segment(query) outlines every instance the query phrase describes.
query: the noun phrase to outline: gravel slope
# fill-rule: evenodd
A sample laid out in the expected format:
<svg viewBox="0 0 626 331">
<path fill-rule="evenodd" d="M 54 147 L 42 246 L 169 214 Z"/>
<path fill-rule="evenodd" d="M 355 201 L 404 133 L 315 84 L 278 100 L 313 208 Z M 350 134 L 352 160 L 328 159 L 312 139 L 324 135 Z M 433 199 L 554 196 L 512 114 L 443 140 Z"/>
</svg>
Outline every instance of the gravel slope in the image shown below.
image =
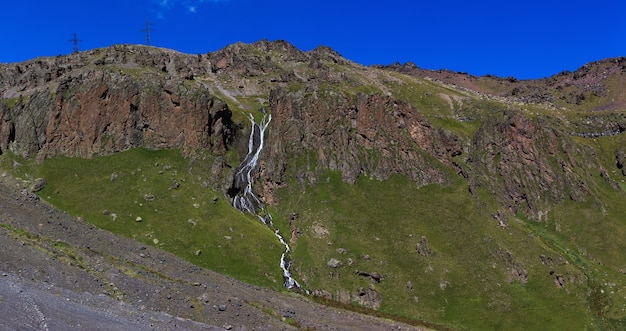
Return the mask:
<svg viewBox="0 0 626 331">
<path fill-rule="evenodd" d="M 23 188 L 24 184 L 2 173 L 0 180 L 0 287 L 0 330 L 199 330 L 277 330 L 302 329 L 329 330 L 416 330 L 412 326 L 319 305 L 296 293 L 278 293 L 240 282 L 208 270 L 200 268 L 163 251 L 111 233 L 50 207 Z"/>
</svg>

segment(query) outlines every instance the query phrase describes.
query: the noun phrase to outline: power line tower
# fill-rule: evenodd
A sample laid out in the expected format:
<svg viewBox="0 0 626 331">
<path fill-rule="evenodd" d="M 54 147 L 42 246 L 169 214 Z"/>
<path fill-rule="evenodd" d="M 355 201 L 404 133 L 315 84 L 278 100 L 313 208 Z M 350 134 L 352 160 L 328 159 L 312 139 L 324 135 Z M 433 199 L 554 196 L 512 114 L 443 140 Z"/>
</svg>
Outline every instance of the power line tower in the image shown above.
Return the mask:
<svg viewBox="0 0 626 331">
<path fill-rule="evenodd" d="M 139 31 L 147 33 L 146 34 L 146 45 L 150 46 L 151 45 L 150 34 L 151 32 L 156 31 L 150 27 L 153 25 L 153 24 L 147 20 L 146 20 L 145 24 L 145 28 Z"/>
<path fill-rule="evenodd" d="M 79 52 L 78 43 L 83 41 L 79 39 L 78 39 L 76 34 L 74 32 L 73 37 L 73 38 L 68 41 L 73 42 L 73 53 L 77 53 Z"/>
</svg>

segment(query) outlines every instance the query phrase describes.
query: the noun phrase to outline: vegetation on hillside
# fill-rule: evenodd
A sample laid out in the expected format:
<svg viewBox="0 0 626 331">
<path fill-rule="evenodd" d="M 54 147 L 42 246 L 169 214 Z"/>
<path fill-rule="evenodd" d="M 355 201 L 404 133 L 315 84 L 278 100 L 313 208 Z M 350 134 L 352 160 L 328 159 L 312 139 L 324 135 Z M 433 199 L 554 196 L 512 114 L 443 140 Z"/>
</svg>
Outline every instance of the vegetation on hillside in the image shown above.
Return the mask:
<svg viewBox="0 0 626 331">
<path fill-rule="evenodd" d="M 322 146 L 299 146 L 297 141 L 280 141 L 300 149 L 284 156 L 281 176 L 266 179 L 271 163 L 256 174 L 260 196 L 271 200 L 275 223 L 291 244 L 294 275 L 307 291 L 319 299 L 358 309 L 365 307 L 403 320 L 444 329 L 503 330 L 606 330 L 626 328 L 626 222 L 623 124 L 626 110 L 620 107 L 620 76 L 608 77 L 604 89 L 584 90 L 581 79 L 591 79 L 595 71 L 588 68 L 581 74 L 567 73 L 543 82 L 521 82 L 511 79 L 462 77 L 464 83 L 479 87 L 476 91 L 443 76 L 427 77 L 421 72 L 368 68 L 349 63 L 330 50 L 320 49 L 305 54 L 281 44 L 264 43 L 254 46 L 238 44 L 208 57 L 231 59 L 208 71 L 192 75 L 184 82 L 198 89 L 206 88 L 227 103 L 239 130 L 216 185 L 214 161 L 220 156 L 201 151 L 135 149 L 91 159 L 56 157 L 38 162 L 6 152 L 0 156 L 1 168 L 29 181 L 42 176 L 48 183 L 38 194 L 43 200 L 101 227 L 174 253 L 196 264 L 265 287 L 281 290 L 282 277 L 278 262 L 283 249 L 275 235 L 254 217 L 232 209 L 226 192 L 218 190 L 245 152 L 249 113 L 264 107 L 271 112 L 270 93 L 280 88 L 290 98 L 285 107 L 294 107 L 302 99 L 315 106 L 336 105 L 347 109 L 363 95 L 384 95 L 379 100 L 409 104 L 406 108 L 426 118 L 424 128 L 458 140 L 460 154 L 431 156 L 414 141 L 415 132 L 398 130 L 424 160 L 446 178 L 440 184 L 414 182 L 407 174 L 397 173 L 382 181 L 362 172 L 352 185 L 342 180 L 342 164 L 321 168 Z M 380 163 L 386 156 L 368 146 L 360 162 Z M 15 107 L 16 98 L 3 100 L 2 107 Z M 352 127 L 346 139 L 370 139 L 358 136 Z M 346 117 L 340 125 L 351 126 L 351 118 Z M 396 145 L 398 136 L 384 136 Z M 551 88 L 544 94 L 541 83 Z M 296 108 L 293 117 L 303 116 Z"/>
</svg>

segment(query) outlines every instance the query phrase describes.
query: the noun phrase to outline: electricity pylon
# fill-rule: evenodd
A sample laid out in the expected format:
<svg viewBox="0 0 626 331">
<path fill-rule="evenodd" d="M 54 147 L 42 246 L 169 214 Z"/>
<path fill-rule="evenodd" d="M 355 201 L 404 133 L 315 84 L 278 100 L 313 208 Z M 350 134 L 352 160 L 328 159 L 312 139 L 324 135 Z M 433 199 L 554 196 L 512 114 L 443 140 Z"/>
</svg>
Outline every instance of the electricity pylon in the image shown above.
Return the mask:
<svg viewBox="0 0 626 331">
<path fill-rule="evenodd" d="M 79 52 L 78 43 L 83 41 L 77 38 L 77 34 L 74 33 L 73 36 L 73 38 L 68 41 L 73 42 L 73 53 L 77 53 Z"/>
<path fill-rule="evenodd" d="M 155 30 L 151 28 L 152 24 L 152 23 L 147 20 L 146 20 L 145 24 L 145 28 L 139 31 L 147 33 L 146 34 L 146 45 L 151 46 L 150 33 L 154 31 Z"/>
</svg>

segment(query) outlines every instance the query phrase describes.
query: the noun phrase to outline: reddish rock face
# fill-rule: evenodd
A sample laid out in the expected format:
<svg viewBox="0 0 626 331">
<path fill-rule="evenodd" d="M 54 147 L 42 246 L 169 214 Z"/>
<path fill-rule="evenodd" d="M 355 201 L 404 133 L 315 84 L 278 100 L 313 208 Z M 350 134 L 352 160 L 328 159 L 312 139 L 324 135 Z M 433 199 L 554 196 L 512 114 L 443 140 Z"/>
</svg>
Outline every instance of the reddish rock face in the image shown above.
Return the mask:
<svg viewBox="0 0 626 331">
<path fill-rule="evenodd" d="M 586 199 L 589 195 L 588 178 L 592 176 L 591 172 L 603 171 L 602 166 L 598 163 L 593 151 L 576 145 L 569 137 L 560 133 L 541 120 L 533 120 L 517 112 L 504 111 L 487 119 L 475 134 L 469 153 L 468 165 L 470 192 L 481 188 L 489 190 L 515 212 L 520 208 L 531 217 L 538 218 L 551 203 L 569 199 L 577 201 Z M 581 164 L 578 160 L 585 160 L 586 164 Z"/>
<path fill-rule="evenodd" d="M 331 49 L 320 47 L 305 53 L 284 42 L 261 41 L 250 45 L 238 43 L 217 52 L 194 56 L 151 47 L 119 45 L 63 57 L 45 58 L 0 67 L 0 153 L 10 148 L 16 153 L 41 159 L 58 155 L 86 157 L 109 154 L 135 147 L 159 148 L 206 149 L 215 154 L 224 154 L 230 146 L 244 154 L 247 134 L 236 134 L 245 124 L 235 125 L 225 103 L 214 97 L 215 93 L 236 103 L 239 97 L 268 100 L 273 119 L 267 133 L 266 145 L 258 165 L 262 198 L 273 204 L 274 189 L 286 182 L 286 176 L 294 176 L 301 186 L 321 180 L 324 169 L 340 171 L 344 182 L 353 183 L 362 175 L 382 180 L 395 173 L 405 175 L 418 185 L 448 182 L 451 168 L 466 177 L 471 191 L 487 188 L 514 210 L 521 206 L 537 212 L 550 201 L 586 199 L 590 174 L 598 169 L 605 173 L 590 151 L 574 143 L 569 136 L 593 137 L 619 134 L 626 130 L 626 115 L 596 112 L 562 127 L 546 120 L 536 120 L 512 111 L 497 113 L 487 110 L 475 118 L 482 122 L 474 137 L 463 142 L 469 156 L 452 159 L 464 151 L 457 136 L 443 129 L 436 129 L 409 103 L 382 94 L 354 95 L 345 88 L 346 75 L 333 66 L 356 67 Z M 555 92 L 562 84 L 599 83 L 624 72 L 623 59 L 582 68 L 574 73 L 531 82 L 439 72 L 435 78 L 486 93 L 508 95 L 508 88 L 517 88 L 514 100 L 548 102 L 561 94 L 553 92 L 545 97 L 537 92 L 554 85 Z M 387 68 L 421 76 L 434 76 L 432 72 L 406 65 Z M 622 103 L 612 90 L 583 91 L 585 93 L 598 92 L 598 98 L 616 98 L 612 107 Z M 223 156 L 211 169 L 214 174 L 228 172 Z M 616 151 L 616 165 L 623 172 L 623 151 Z M 485 86 L 499 86 L 496 91 L 484 90 Z M 363 66 L 354 72 L 368 71 Z"/>
<path fill-rule="evenodd" d="M 151 148 L 210 148 L 216 151 L 225 151 L 231 123 L 230 112 L 224 103 L 216 102 L 207 92 L 199 95 L 185 95 L 188 91 L 176 86 L 148 86 L 140 84 L 133 78 L 127 75 L 100 71 L 92 73 L 94 76 L 82 81 L 66 81 L 59 87 L 45 132 L 46 141 L 42 149 L 42 157 L 54 156 L 59 154 L 86 157 L 96 154 L 105 154 L 140 146 Z"/>
<path fill-rule="evenodd" d="M 56 80 L 38 87 L 23 83 L 22 89 L 33 88 L 25 99 L 21 97 L 13 107 L 0 106 L 0 151 L 11 147 L 14 151 L 23 155 L 37 155 L 39 159 L 60 155 L 86 157 L 109 154 L 135 147 L 160 148 L 207 149 L 217 153 L 225 152 L 233 136 L 231 113 L 226 104 L 215 98 L 206 90 L 185 82 L 189 75 L 189 68 L 177 70 L 185 63 L 174 55 L 161 59 L 148 54 L 145 58 L 139 56 L 129 63 L 129 59 L 120 57 L 124 52 L 113 52 L 110 61 L 133 70 L 120 70 L 113 66 L 86 66 L 71 72 Z M 163 75 L 153 67 L 142 67 L 136 63 L 148 59 L 163 61 L 163 68 L 172 67 L 176 75 Z M 31 70 L 34 77 L 48 77 L 50 67 L 41 65 Z"/>
<path fill-rule="evenodd" d="M 286 172 L 289 168 L 301 184 L 318 182 L 324 169 L 341 171 L 343 180 L 353 184 L 359 176 L 364 175 L 382 180 L 394 173 L 407 175 L 419 185 L 447 182 L 447 173 L 443 168 L 454 166 L 449 157 L 461 153 L 460 145 L 453 134 L 433 129 L 425 118 L 409 104 L 378 94 L 360 95 L 355 100 L 339 94 L 329 96 L 330 91 L 309 91 L 290 93 L 283 90 L 276 90 L 269 96 L 274 118 L 268 132 L 267 146 L 262 155 L 261 169 L 262 176 L 269 179 L 265 184 L 265 197 L 272 195 L 273 189 L 283 183 Z M 289 163 L 298 157 L 306 159 L 306 164 L 299 167 Z"/>
</svg>

